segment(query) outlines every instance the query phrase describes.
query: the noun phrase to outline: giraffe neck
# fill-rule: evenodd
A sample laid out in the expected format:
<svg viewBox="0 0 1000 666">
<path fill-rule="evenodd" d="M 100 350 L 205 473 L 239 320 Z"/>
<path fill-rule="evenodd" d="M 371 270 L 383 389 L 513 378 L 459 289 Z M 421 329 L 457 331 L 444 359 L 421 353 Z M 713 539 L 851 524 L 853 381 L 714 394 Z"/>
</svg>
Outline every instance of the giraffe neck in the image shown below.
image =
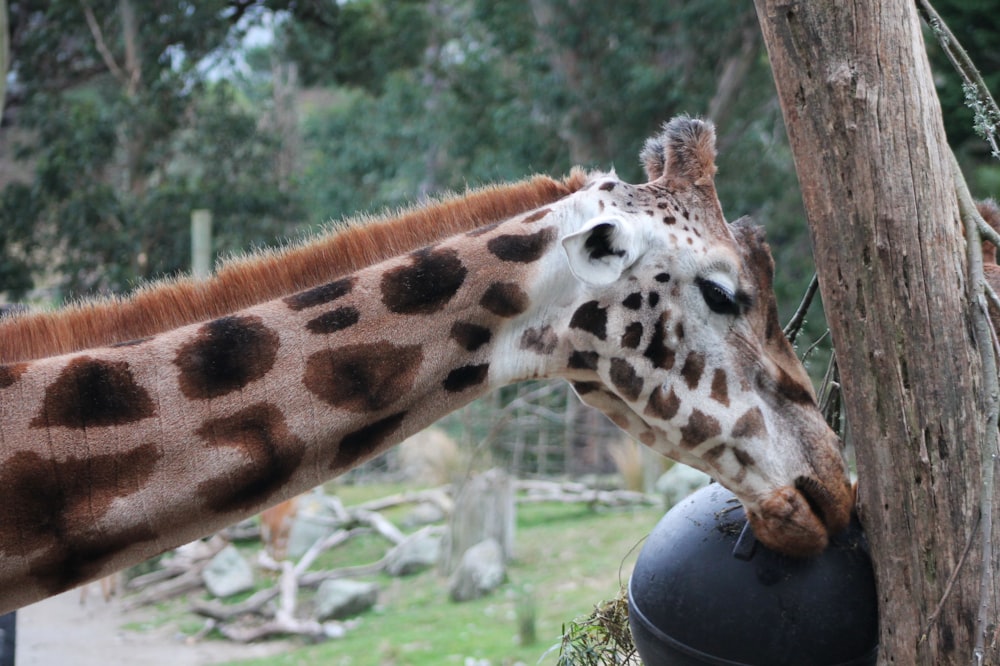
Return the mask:
<svg viewBox="0 0 1000 666">
<path fill-rule="evenodd" d="M 122 568 L 289 497 L 372 455 L 493 387 L 527 378 L 562 377 L 632 435 L 666 455 L 710 468 L 742 501 L 758 540 L 789 555 L 818 554 L 848 521 L 853 497 L 838 441 L 817 410 L 809 378 L 780 330 L 772 291 L 773 262 L 760 230 L 746 221 L 726 224 L 714 188 L 714 134 L 708 124 L 678 117 L 642 151 L 650 182 L 631 186 L 611 174 L 595 175 L 569 196 L 520 208 L 499 219 L 454 230 L 346 270 L 336 264 L 321 278 L 261 296 L 255 282 L 284 282 L 249 270 L 231 292 L 251 291 L 248 303 L 187 318 L 130 338 L 97 330 L 97 343 L 49 347 L 36 357 L 3 350 L 5 336 L 24 329 L 0 325 L 0 359 L 18 359 L 0 370 L 0 613 Z"/>
<path fill-rule="evenodd" d="M 537 323 L 535 292 L 569 292 L 565 271 L 546 265 L 566 261 L 556 252 L 558 231 L 548 210 L 470 232 L 307 290 L 209 321 L 118 345 L 3 367 L 0 377 L 0 440 L 5 451 L 0 476 L 0 589 L 9 590 L 0 606 L 16 607 L 197 538 L 308 489 L 384 449 L 497 386 L 554 373 L 550 359 L 560 342 L 552 327 Z"/>
</svg>

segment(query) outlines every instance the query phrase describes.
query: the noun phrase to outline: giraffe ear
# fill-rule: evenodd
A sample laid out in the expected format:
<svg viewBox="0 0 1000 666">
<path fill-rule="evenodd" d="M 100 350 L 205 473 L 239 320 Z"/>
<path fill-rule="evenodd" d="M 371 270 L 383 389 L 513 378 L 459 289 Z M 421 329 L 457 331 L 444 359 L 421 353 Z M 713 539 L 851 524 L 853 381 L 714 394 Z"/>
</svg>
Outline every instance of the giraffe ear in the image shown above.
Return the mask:
<svg viewBox="0 0 1000 666">
<path fill-rule="evenodd" d="M 594 286 L 604 286 L 616 281 L 627 268 L 632 265 L 645 249 L 645 243 L 639 234 L 621 218 L 610 216 L 602 216 L 588 221 L 582 229 L 566 236 L 561 241 L 568 258 L 570 268 L 574 275 L 585 283 Z"/>
</svg>

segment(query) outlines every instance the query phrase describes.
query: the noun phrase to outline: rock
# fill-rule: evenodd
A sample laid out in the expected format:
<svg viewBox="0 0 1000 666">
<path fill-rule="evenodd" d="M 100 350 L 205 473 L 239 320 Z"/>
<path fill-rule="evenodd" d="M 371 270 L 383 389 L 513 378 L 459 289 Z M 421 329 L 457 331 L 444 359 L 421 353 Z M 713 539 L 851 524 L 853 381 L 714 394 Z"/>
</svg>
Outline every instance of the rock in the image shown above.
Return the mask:
<svg viewBox="0 0 1000 666">
<path fill-rule="evenodd" d="M 230 544 L 213 557 L 202 573 L 203 580 L 209 592 L 215 597 L 224 598 L 252 589 L 254 584 L 253 573 L 250 565 L 234 546 Z"/>
<path fill-rule="evenodd" d="M 464 467 L 463 456 L 457 443 L 441 428 L 432 426 L 416 433 L 399 444 L 397 448 L 400 466 L 400 470 L 406 478 L 423 484 L 438 485 L 449 483 L 454 475 Z"/>
<path fill-rule="evenodd" d="M 698 470 L 683 464 L 676 463 L 656 481 L 655 488 L 656 492 L 664 497 L 666 507 L 670 508 L 688 495 L 700 488 L 709 484 L 712 480 L 710 476 Z"/>
<path fill-rule="evenodd" d="M 377 602 L 378 588 L 376 583 L 347 580 L 326 580 L 320 586 L 315 596 L 316 612 L 317 618 L 322 621 L 352 617 L 361 614 L 373 606 Z"/>
<path fill-rule="evenodd" d="M 386 556 L 386 572 L 393 576 L 403 576 L 413 574 L 431 567 L 437 563 L 440 557 L 443 528 L 436 526 L 429 526 L 414 533 L 401 543 L 391 549 Z"/>
<path fill-rule="evenodd" d="M 412 510 L 403 518 L 402 523 L 404 527 L 413 528 L 443 522 L 447 516 L 440 506 L 432 502 L 422 502 L 412 508 Z"/>
<path fill-rule="evenodd" d="M 287 554 L 289 558 L 297 560 L 317 541 L 329 535 L 334 529 L 333 520 L 334 516 L 332 511 L 326 504 L 321 490 L 316 491 L 299 497 L 295 515 L 288 536 Z"/>
<path fill-rule="evenodd" d="M 463 555 L 459 565 L 449 580 L 449 593 L 452 600 L 458 602 L 473 600 L 487 594 L 502 584 L 506 576 L 503 549 L 495 539 L 489 538 L 471 547 Z"/>
</svg>

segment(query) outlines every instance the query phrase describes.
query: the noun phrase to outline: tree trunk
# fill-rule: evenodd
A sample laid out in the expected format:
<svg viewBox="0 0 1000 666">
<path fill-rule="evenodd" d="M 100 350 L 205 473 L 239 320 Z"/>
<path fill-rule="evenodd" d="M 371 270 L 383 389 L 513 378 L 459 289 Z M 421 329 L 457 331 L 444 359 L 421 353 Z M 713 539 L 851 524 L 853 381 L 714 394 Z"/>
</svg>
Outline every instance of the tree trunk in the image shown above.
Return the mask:
<svg viewBox="0 0 1000 666">
<path fill-rule="evenodd" d="M 0 121 L 2 121 L 6 90 L 6 81 L 9 65 L 9 57 L 10 53 L 9 46 L 8 14 L 7 5 L 7 0 L 0 0 Z"/>
<path fill-rule="evenodd" d="M 1000 663 L 996 644 L 997 584 L 989 584 L 982 599 L 979 584 L 984 562 L 979 503 L 987 416 L 981 390 L 983 369 L 976 345 L 973 322 L 975 301 L 970 296 L 951 160 L 915 6 L 908 0 L 855 3 L 754 0 L 770 57 L 811 229 L 821 289 L 840 368 L 846 412 L 856 448 L 859 479 L 859 510 L 871 544 L 879 592 L 881 627 L 880 665 Z M 973 656 L 980 635 L 986 643 L 982 660 Z M 985 623 L 978 622 L 980 603 L 986 604 Z"/>
<path fill-rule="evenodd" d="M 489 538 L 495 539 L 501 546 L 506 561 L 512 559 L 514 554 L 516 512 L 513 481 L 503 470 L 493 469 L 474 477 L 465 484 L 455 499 L 455 508 L 450 521 L 448 534 L 442 546 L 441 572 L 450 576 L 458 566 L 466 550 Z"/>
</svg>

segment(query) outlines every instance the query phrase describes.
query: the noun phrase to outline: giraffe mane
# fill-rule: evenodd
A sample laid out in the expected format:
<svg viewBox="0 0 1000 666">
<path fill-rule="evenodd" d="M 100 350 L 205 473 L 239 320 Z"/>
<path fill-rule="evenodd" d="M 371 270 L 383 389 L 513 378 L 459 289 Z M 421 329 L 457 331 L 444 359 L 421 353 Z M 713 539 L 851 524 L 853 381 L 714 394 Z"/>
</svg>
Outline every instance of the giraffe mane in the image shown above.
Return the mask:
<svg viewBox="0 0 1000 666">
<path fill-rule="evenodd" d="M 115 296 L 80 302 L 57 310 L 16 315 L 0 322 L 0 363 L 20 362 L 138 339 L 188 324 L 215 318 L 250 306 L 319 285 L 391 257 L 403 254 L 455 234 L 491 224 L 551 203 L 581 189 L 588 179 L 583 170 L 575 169 L 561 181 L 541 175 L 512 184 L 488 186 L 407 209 L 390 216 L 352 218 L 336 228 L 300 242 L 275 249 L 260 250 L 222 262 L 213 277 L 202 282 L 186 276 L 153 282 L 126 296 Z"/>
</svg>

